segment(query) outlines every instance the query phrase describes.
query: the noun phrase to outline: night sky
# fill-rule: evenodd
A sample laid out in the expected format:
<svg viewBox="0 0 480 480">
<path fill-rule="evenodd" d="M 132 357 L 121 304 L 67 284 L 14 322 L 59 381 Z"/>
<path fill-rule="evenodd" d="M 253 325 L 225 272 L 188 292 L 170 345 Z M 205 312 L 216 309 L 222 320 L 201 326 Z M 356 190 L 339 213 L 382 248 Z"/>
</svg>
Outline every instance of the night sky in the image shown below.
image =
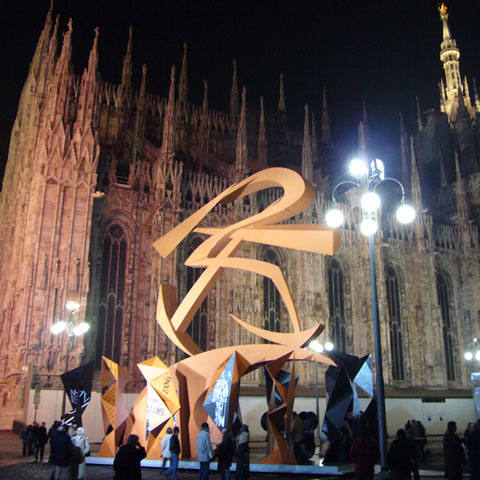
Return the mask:
<svg viewBox="0 0 480 480">
<path fill-rule="evenodd" d="M 95 26 L 100 28 L 100 72 L 103 80 L 118 83 L 127 42 L 129 25 L 133 25 L 134 86 L 139 89 L 141 64 L 148 64 L 147 90 L 163 95 L 167 95 L 170 65 L 175 64 L 180 68 L 184 41 L 188 44 L 189 100 L 201 104 L 203 92 L 202 80 L 208 80 L 210 107 L 228 111 L 232 72 L 232 59 L 237 58 L 239 85 L 247 85 L 247 102 L 257 104 L 263 94 L 267 108 L 277 108 L 279 73 L 284 72 L 288 121 L 290 127 L 301 130 L 303 126 L 303 106 L 306 102 L 316 114 L 318 128 L 321 120 L 322 88 L 326 86 L 334 141 L 352 146 L 356 141 L 356 130 L 362 114 L 362 98 L 366 101 L 374 154 L 395 168 L 399 156 L 398 112 L 402 110 L 407 129 L 413 133 L 415 126 L 415 97 L 419 96 L 422 110 L 439 107 L 438 83 L 443 74 L 439 55 L 443 29 L 435 0 L 373 1 L 318 0 L 314 1 L 290 0 L 223 1 L 189 0 L 155 1 L 55 0 L 54 13 L 59 14 L 62 32 L 70 16 L 73 20 L 73 59 L 76 72 L 80 73 L 86 64 Z M 50 0 L 16 0 L 3 7 L 0 34 L 1 81 L 0 136 L 0 171 L 6 161 L 10 133 L 28 67 L 49 7 Z M 450 29 L 461 51 L 461 74 L 471 78 L 480 74 L 478 49 L 480 44 L 480 1 L 452 0 L 448 4 L 450 15 Z"/>
</svg>

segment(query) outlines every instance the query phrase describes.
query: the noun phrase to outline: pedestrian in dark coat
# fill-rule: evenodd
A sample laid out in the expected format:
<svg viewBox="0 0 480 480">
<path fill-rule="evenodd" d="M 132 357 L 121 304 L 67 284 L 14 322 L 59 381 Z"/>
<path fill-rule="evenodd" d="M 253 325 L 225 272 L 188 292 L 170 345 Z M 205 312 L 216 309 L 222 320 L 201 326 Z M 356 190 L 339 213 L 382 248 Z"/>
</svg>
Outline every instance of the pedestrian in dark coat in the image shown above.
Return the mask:
<svg viewBox="0 0 480 480">
<path fill-rule="evenodd" d="M 30 449 L 30 444 L 32 440 L 32 425 L 29 425 L 23 432 L 20 436 L 22 440 L 23 444 L 22 453 L 23 456 L 29 455 L 31 454 Z"/>
<path fill-rule="evenodd" d="M 39 425 L 35 420 L 32 425 L 32 452 L 30 453 L 35 454 L 35 452 L 36 452 L 39 440 Z M 38 459 L 34 460 L 37 461 L 37 460 Z"/>
<path fill-rule="evenodd" d="M 47 433 L 46 426 L 45 422 L 42 422 L 41 426 L 38 427 L 35 450 L 34 452 L 35 456 L 35 463 L 39 458 L 41 463 L 43 461 L 44 451 L 45 444 L 47 443 Z"/>
<path fill-rule="evenodd" d="M 415 454 L 414 448 L 411 443 L 407 438 L 407 432 L 403 429 L 399 429 L 397 432 L 397 438 L 392 443 L 388 451 L 387 456 L 388 467 L 392 474 L 392 480 L 410 480 L 411 476 L 412 466 Z"/>
<path fill-rule="evenodd" d="M 235 475 L 236 480 L 245 480 L 249 478 L 250 471 L 249 468 L 249 430 L 248 425 L 245 424 L 241 426 L 239 434 L 237 438 L 237 454 L 236 477 Z"/>
<path fill-rule="evenodd" d="M 130 435 L 128 438 L 127 443 L 119 449 L 115 457 L 114 463 L 113 468 L 114 466 L 115 476 L 116 480 L 141 480 L 141 468 L 140 463 L 142 459 L 146 457 L 146 452 L 144 447 L 140 445 L 138 435 Z"/>
<path fill-rule="evenodd" d="M 218 458 L 218 470 L 221 476 L 221 480 L 230 480 L 230 467 L 232 463 L 232 459 L 234 454 L 234 444 L 233 437 L 229 428 L 226 428 L 223 433 L 222 442 L 218 444 L 216 454 Z"/>
<path fill-rule="evenodd" d="M 357 480 L 373 480 L 374 472 L 374 466 L 378 459 L 379 453 L 378 445 L 376 441 L 370 437 L 370 429 L 368 425 L 362 425 L 360 429 L 360 434 L 353 443 L 349 452 L 351 458 L 355 464 L 355 475 Z"/>
<path fill-rule="evenodd" d="M 57 429 L 55 434 L 51 440 L 51 461 L 55 466 L 55 480 L 70 480 L 70 467 L 72 459 L 73 447 L 70 437 L 67 432 L 65 426 L 61 425 Z"/>
<path fill-rule="evenodd" d="M 169 479 L 171 473 L 173 476 L 173 480 L 177 480 L 178 470 L 178 465 L 179 457 L 181 450 L 180 442 L 178 437 L 179 431 L 179 427 L 175 426 L 173 430 L 173 434 L 169 437 L 169 446 L 168 446 L 170 457 L 170 465 L 169 469 L 165 470 L 163 474 Z"/>
<path fill-rule="evenodd" d="M 460 438 L 455 433 L 457 429 L 456 422 L 450 421 L 447 425 L 447 429 L 443 439 L 443 448 L 445 467 L 445 477 L 449 480 L 462 480 L 463 474 L 462 467 L 466 462 L 465 453 Z"/>
<path fill-rule="evenodd" d="M 468 439 L 467 447 L 469 464 L 470 466 L 470 474 L 472 480 L 480 480 L 480 424 L 477 420 L 477 422 L 473 424 L 472 431 Z"/>
</svg>

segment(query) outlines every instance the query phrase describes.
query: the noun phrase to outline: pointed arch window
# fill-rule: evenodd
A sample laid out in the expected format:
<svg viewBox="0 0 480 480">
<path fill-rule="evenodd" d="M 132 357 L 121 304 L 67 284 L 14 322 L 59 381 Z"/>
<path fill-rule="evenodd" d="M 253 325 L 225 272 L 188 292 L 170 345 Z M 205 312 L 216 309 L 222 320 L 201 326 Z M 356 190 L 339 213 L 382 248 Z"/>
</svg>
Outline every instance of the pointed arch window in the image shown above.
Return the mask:
<svg viewBox="0 0 480 480">
<path fill-rule="evenodd" d="M 121 361 L 122 329 L 124 318 L 126 263 L 128 243 L 125 231 L 119 224 L 113 224 L 107 230 L 104 237 L 100 295 L 100 303 L 98 311 L 98 321 L 96 353 L 96 367 L 100 368 L 102 355 L 118 363 Z"/>
<path fill-rule="evenodd" d="M 401 315 L 399 277 L 397 270 L 392 266 L 386 266 L 386 289 L 389 313 L 389 324 L 390 344 L 392 367 L 392 376 L 393 380 L 405 380 L 404 347 L 404 335 Z"/>
<path fill-rule="evenodd" d="M 281 327 L 280 315 L 281 309 L 281 301 L 279 293 L 271 279 L 267 277 L 263 277 L 263 305 L 264 309 L 263 322 L 263 328 L 270 331 L 281 332 Z M 262 257 L 263 261 L 279 266 L 280 266 L 280 258 L 277 251 L 272 248 L 267 248 Z"/>
<path fill-rule="evenodd" d="M 455 381 L 456 377 L 455 372 L 454 355 L 455 347 L 456 347 L 454 327 L 452 323 L 452 311 L 453 299 L 449 281 L 445 273 L 439 272 L 436 277 L 437 283 L 437 289 L 438 301 L 440 306 L 442 318 L 442 329 L 444 348 L 445 361 L 448 381 Z"/>
<path fill-rule="evenodd" d="M 330 333 L 330 339 L 337 350 L 344 352 L 346 351 L 346 325 L 345 316 L 344 293 L 344 273 L 340 263 L 337 259 L 332 258 L 329 264 L 328 270 L 329 300 L 329 311 L 330 317 L 329 321 Z"/>
</svg>

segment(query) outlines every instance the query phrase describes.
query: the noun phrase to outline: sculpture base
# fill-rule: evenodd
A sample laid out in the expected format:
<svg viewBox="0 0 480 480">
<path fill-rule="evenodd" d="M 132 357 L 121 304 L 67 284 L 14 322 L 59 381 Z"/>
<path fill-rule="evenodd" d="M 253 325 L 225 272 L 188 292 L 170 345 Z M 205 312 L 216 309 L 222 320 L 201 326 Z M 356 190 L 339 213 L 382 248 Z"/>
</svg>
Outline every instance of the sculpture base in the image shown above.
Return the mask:
<svg viewBox="0 0 480 480">
<path fill-rule="evenodd" d="M 335 475 L 339 476 L 354 473 L 354 464 L 332 465 L 324 466 L 319 464 L 318 460 L 312 461 L 308 464 L 296 465 L 272 464 L 250 463 L 250 472 L 276 474 L 323 475 Z M 98 465 L 113 465 L 113 458 L 90 456 L 85 459 L 87 464 Z M 199 470 L 199 463 L 193 459 L 184 459 L 179 461 L 179 470 Z M 161 468 L 163 460 L 152 460 L 144 459 L 141 463 L 142 467 L 155 468 Z M 214 461 L 210 465 L 210 470 L 213 471 L 217 470 L 218 463 Z M 232 463 L 230 471 L 236 471 L 236 463 Z M 254 459 L 257 463 L 260 459 Z"/>
</svg>

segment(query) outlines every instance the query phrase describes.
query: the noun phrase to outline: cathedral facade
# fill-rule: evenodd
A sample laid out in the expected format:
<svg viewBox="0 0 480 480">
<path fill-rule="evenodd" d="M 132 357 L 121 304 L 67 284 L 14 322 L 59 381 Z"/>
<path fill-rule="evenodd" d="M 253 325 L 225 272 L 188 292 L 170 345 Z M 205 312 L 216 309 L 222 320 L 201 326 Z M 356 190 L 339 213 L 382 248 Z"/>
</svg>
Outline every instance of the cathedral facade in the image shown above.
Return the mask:
<svg viewBox="0 0 480 480">
<path fill-rule="evenodd" d="M 163 259 L 152 249 L 153 242 L 233 183 L 271 165 L 296 169 L 318 189 L 315 204 L 294 222 L 322 223 L 331 202 L 331 192 L 344 168 L 331 138 L 325 91 L 318 138 L 315 120 L 306 106 L 303 132 L 288 127 L 282 77 L 280 81 L 277 112 L 265 112 L 262 98 L 258 106 L 247 103 L 247 92 L 238 88 L 235 61 L 228 112 L 209 109 L 207 82 L 202 106 L 188 101 L 187 46 L 179 73 L 172 67 L 169 95 L 165 98 L 147 92 L 147 67 L 143 66 L 140 90 L 132 87 L 132 32 L 128 40 L 120 84 L 102 83 L 97 66 L 99 34 L 96 30 L 87 66 L 80 78 L 74 74 L 72 64 L 71 20 L 59 45 L 59 23 L 49 11 L 36 48 L 15 119 L 0 200 L 0 379 L 1 428 L 9 428 L 18 416 L 25 397 L 25 371 L 33 365 L 33 383 L 42 389 L 60 388 L 59 378 L 68 360 L 70 369 L 92 360 L 99 367 L 102 354 L 132 371 L 129 389 L 137 393 L 144 382 L 135 364 L 156 355 L 169 365 L 183 357 L 160 330 L 155 318 L 159 284 L 175 285 L 181 301 L 201 272 L 184 266 L 185 259 L 204 240 L 201 234 L 192 234 L 170 258 Z M 401 123 L 400 137 L 402 180 L 418 213 L 413 225 L 401 226 L 387 208 L 380 214 L 381 226 L 375 238 L 375 250 L 386 397 L 471 397 L 469 367 L 462 357 L 474 338 L 480 335 L 480 291 L 478 221 L 480 198 L 480 103 L 475 87 L 471 96 L 467 79 L 460 76 L 459 50 L 449 30 L 447 10 L 442 7 L 440 13 L 443 29 L 440 57 L 446 72 L 440 84 L 440 109 L 422 112 L 418 106 L 417 130 L 409 136 Z M 336 349 L 358 355 L 374 352 L 368 239 L 360 233 L 359 192 L 351 188 L 340 199 L 347 223 L 341 228 L 341 249 L 332 257 L 252 244 L 245 246 L 239 255 L 271 262 L 281 267 L 291 288 L 303 329 L 324 322 L 323 341 L 332 340 Z M 288 314 L 270 280 L 254 274 L 226 270 L 201 306 L 189 331 L 202 350 L 258 341 L 231 320 L 231 313 L 253 324 L 275 331 L 289 331 Z M 204 226 L 225 225 L 253 215 L 278 198 L 281 193 L 272 189 L 233 205 L 216 207 Z M 58 320 L 90 323 L 90 329 L 83 337 L 54 336 L 49 329 Z M 359 155 L 369 155 L 367 114 L 359 126 Z M 312 365 L 299 367 L 300 385 L 309 387 L 316 381 Z M 242 385 L 254 389 L 265 382 L 261 371 L 249 375 Z M 66 303 L 73 300 L 81 306 L 74 316 L 65 309 Z"/>
</svg>

